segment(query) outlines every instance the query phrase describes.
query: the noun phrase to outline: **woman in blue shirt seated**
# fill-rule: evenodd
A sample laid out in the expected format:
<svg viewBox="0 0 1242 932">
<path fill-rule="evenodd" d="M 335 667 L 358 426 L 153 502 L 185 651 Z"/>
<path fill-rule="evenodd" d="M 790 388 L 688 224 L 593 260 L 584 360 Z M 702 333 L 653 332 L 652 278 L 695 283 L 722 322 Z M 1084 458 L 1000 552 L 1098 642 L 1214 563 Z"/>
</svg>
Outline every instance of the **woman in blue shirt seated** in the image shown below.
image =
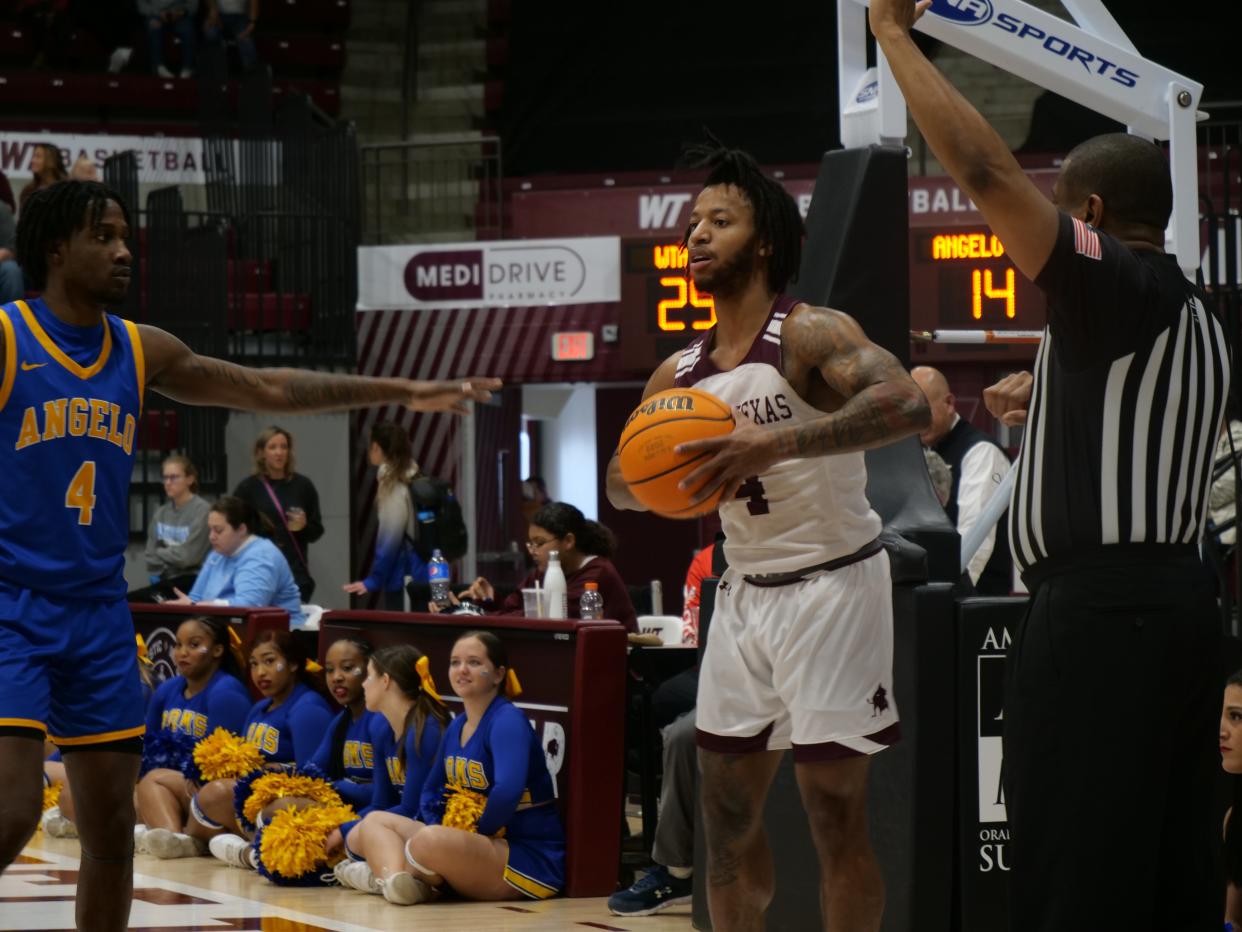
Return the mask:
<svg viewBox="0 0 1242 932">
<path fill-rule="evenodd" d="M 322 675 L 308 671 L 309 660 L 289 631 L 266 630 L 259 633 L 250 648 L 249 663 L 251 680 L 263 697 L 251 707 L 244 725 L 242 737 L 261 751 L 268 769 L 308 762 L 319 746 L 332 718 L 332 711 L 321 695 Z M 236 820 L 233 802 L 235 779 L 219 779 L 206 784 L 191 799 L 191 821 L 186 830 L 196 838 L 216 842 L 224 833 L 238 836 L 241 830 Z"/>
<path fill-rule="evenodd" d="M 136 839 L 137 849 L 161 858 L 182 857 L 200 853 L 200 846 L 184 831 L 190 810 L 190 792 L 184 773 L 157 758 L 168 734 L 187 736 L 186 747 L 221 727 L 240 735 L 251 704 L 250 694 L 241 680 L 240 651 L 233 645 L 228 619 L 216 617 L 187 618 L 178 626 L 173 658 L 179 673 L 158 686 L 148 707 L 143 762 L 145 773 L 138 783 L 136 795 L 139 821 L 147 830 Z"/>
<path fill-rule="evenodd" d="M 387 720 L 383 735 L 377 736 L 374 789 L 371 805 L 360 813 L 360 821 L 346 823 L 327 838 L 329 852 L 339 848 L 344 838 L 349 859 L 338 864 L 334 874 L 342 885 L 367 892 L 382 894 L 391 902 L 401 905 L 416 902 L 417 884 L 406 865 L 403 853 L 404 844 L 418 827 L 417 816 L 421 791 L 427 776 L 438 763 L 438 747 L 449 716 L 434 687 L 426 657 L 410 644 L 386 647 L 373 654 L 364 686 L 367 706 Z"/>
<path fill-rule="evenodd" d="M 273 606 L 285 609 L 290 614 L 291 626 L 298 627 L 303 620 L 300 595 L 287 561 L 275 544 L 256 533 L 261 528 L 259 515 L 249 502 L 232 496 L 222 496 L 212 507 L 207 518 L 209 537 L 212 548 L 194 585 L 188 595 L 177 589 L 174 604 L 198 603 L 254 607 Z"/>
</svg>

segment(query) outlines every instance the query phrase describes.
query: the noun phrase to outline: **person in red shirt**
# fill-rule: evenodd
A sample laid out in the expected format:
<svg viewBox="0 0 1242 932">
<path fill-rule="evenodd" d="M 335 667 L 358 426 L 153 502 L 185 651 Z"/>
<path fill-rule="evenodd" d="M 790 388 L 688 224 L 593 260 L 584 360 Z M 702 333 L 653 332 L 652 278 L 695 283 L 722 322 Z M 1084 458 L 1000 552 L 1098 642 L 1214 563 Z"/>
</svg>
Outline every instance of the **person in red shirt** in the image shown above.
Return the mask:
<svg viewBox="0 0 1242 932">
<path fill-rule="evenodd" d="M 529 526 L 527 548 L 536 565 L 522 581 L 519 587 L 497 606 L 494 587 L 481 575 L 459 597 L 477 603 L 486 613 L 520 615 L 524 613 L 521 589 L 534 587 L 536 580 L 543 580 L 551 551 L 557 551 L 566 580 L 569 618 L 580 618 L 580 598 L 588 582 L 597 582 L 603 603 L 603 618 L 621 622 L 629 632 L 638 632 L 637 617 L 626 586 L 610 559 L 617 547 L 613 533 L 597 522 L 587 519 L 577 507 L 563 502 L 549 502 L 535 513 Z M 451 597 L 455 605 L 458 597 Z"/>
</svg>

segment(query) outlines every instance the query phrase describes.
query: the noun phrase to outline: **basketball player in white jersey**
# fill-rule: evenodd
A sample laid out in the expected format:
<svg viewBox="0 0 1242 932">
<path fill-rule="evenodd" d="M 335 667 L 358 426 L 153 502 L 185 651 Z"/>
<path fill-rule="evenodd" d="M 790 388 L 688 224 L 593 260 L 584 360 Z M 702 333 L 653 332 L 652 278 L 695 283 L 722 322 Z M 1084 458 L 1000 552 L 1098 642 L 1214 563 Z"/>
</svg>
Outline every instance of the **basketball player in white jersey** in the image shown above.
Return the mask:
<svg viewBox="0 0 1242 932">
<path fill-rule="evenodd" d="M 794 199 L 739 149 L 696 149 L 691 156 L 710 173 L 693 207 L 687 234 L 690 274 L 698 290 L 714 297 L 718 324 L 656 369 L 645 394 L 691 384 L 733 405 L 738 428 L 727 437 L 682 444 L 678 450 L 710 454 L 683 483 L 701 501 L 723 486 L 720 510 L 729 567 L 719 585 L 700 681 L 697 714 L 701 788 L 709 861 L 708 893 L 713 927 L 718 932 L 761 929 L 773 889 L 772 863 L 761 821 L 765 797 L 783 753 L 793 748 L 796 775 L 821 865 L 820 901 L 825 928 L 855 932 L 879 930 L 885 894 L 866 828 L 866 793 L 869 757 L 898 739 L 898 717 L 892 689 L 892 607 L 888 557 L 877 540 L 882 525 L 865 496 L 866 474 L 862 451 L 923 430 L 931 417 L 923 394 L 894 356 L 870 342 L 856 322 L 839 311 L 803 304 L 780 293 L 799 268 L 803 228 Z M 608 498 L 618 508 L 643 509 L 626 486 L 614 456 L 608 475 Z"/>
</svg>

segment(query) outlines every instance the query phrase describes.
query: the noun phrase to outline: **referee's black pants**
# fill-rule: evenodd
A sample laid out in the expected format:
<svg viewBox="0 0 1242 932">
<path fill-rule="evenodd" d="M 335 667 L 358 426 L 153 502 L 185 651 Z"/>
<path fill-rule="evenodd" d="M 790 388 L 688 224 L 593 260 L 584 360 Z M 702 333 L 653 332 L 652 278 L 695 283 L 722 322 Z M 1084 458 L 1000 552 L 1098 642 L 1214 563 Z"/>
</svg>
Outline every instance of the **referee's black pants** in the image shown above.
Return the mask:
<svg viewBox="0 0 1242 932">
<path fill-rule="evenodd" d="M 1083 932 L 1125 928 L 1126 932 L 1219 932 L 1223 919 L 1224 879 L 1217 868 L 1222 826 L 1212 813 L 1213 787 L 1220 761 L 1217 739 L 1223 687 L 1218 670 L 1222 634 L 1211 583 L 1193 548 L 1109 547 L 1058 565 L 1042 562 L 1024 577 L 1033 596 L 1008 653 L 1004 737 L 1004 783 L 1012 846 L 1010 932 Z"/>
</svg>

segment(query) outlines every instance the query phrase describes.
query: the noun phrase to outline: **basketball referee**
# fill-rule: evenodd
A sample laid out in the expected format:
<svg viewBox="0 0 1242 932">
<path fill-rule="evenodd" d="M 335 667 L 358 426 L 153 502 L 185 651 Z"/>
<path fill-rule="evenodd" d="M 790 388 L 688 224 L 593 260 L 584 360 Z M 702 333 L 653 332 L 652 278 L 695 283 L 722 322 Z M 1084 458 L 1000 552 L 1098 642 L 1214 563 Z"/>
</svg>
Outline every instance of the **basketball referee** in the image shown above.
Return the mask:
<svg viewBox="0 0 1242 932">
<path fill-rule="evenodd" d="M 938 159 L 973 200 L 1016 264 L 1048 297 L 1048 322 L 1033 373 L 1012 376 L 985 392 L 988 408 L 1007 423 L 1027 422 L 1009 522 L 1012 553 L 1033 596 L 1010 650 L 1005 714 L 1005 784 L 1012 845 L 1011 932 L 1099 930 L 1215 930 L 1221 928 L 1223 885 L 1213 871 L 1212 791 L 1220 685 L 1214 674 L 1220 636 L 1213 593 L 1196 553 L 1203 530 L 1213 446 L 1220 429 L 1229 371 L 1224 333 L 1163 247 L 1173 192 L 1165 157 L 1152 143 L 1122 134 L 1094 138 L 1074 149 L 1064 163 L 1050 204 L 1029 181 L 999 136 L 918 50 L 908 32 L 929 0 L 871 0 L 870 23 L 922 132 Z"/>
</svg>

